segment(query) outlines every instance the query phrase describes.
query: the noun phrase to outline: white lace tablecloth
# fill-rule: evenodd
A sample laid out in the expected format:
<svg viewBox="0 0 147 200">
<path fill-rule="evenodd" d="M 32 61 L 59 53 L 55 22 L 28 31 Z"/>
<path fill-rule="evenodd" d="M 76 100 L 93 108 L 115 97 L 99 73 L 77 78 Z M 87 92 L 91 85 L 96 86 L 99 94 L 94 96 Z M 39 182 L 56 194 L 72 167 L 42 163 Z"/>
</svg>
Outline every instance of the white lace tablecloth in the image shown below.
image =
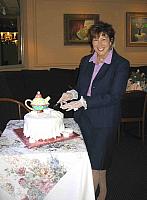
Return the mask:
<svg viewBox="0 0 147 200">
<path fill-rule="evenodd" d="M 46 145 L 38 148 L 36 147 L 29 150 L 14 133 L 13 129 L 18 128 L 23 128 L 23 120 L 11 120 L 7 125 L 5 130 L 0 138 L 0 200 L 70 200 L 95 200 L 94 193 L 92 175 L 90 162 L 85 145 L 81 136 L 77 137 L 73 139 Z M 78 126 L 73 119 L 65 119 L 64 122 L 66 128 L 72 128 L 75 132 L 80 134 L 80 130 Z"/>
</svg>

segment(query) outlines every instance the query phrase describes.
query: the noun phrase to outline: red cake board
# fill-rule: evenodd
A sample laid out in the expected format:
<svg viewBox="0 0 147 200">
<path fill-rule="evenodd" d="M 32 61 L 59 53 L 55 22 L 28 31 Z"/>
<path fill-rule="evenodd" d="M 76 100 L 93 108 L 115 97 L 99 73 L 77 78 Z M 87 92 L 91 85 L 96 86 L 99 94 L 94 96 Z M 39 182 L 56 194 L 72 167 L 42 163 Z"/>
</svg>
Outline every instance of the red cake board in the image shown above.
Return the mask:
<svg viewBox="0 0 147 200">
<path fill-rule="evenodd" d="M 34 143 L 29 143 L 29 138 L 25 137 L 23 132 L 23 128 L 17 128 L 19 129 L 14 129 L 15 134 L 16 134 L 25 145 L 27 148 L 31 148 L 38 147 L 49 144 L 63 141 L 72 139 L 79 136 L 78 134 L 74 132 L 69 135 L 69 137 L 63 137 L 63 135 L 60 137 L 52 138 L 44 140 L 40 140 Z"/>
</svg>

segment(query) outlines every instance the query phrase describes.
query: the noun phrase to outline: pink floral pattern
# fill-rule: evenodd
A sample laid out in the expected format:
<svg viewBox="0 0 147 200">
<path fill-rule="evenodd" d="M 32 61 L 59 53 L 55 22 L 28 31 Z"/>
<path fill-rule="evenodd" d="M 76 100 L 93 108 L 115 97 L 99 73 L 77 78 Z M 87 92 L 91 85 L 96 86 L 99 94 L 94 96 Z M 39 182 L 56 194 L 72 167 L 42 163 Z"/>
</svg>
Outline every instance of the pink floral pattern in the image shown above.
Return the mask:
<svg viewBox="0 0 147 200">
<path fill-rule="evenodd" d="M 46 195 L 54 186 L 65 174 L 67 172 L 64 166 L 56 159 L 58 158 L 54 158 L 48 159 L 46 163 L 42 163 L 39 159 L 33 159 L 29 160 L 24 158 L 23 161 L 19 162 L 19 160 L 14 158 L 9 160 L 9 164 L 11 164 L 11 168 L 5 168 L 5 170 L 8 177 L 11 173 L 11 177 L 15 180 L 15 184 L 13 184 L 13 181 L 7 182 L 6 184 L 0 183 L 1 187 L 7 191 L 11 196 L 16 192 L 14 188 L 16 187 L 16 182 L 20 185 L 17 187 L 21 192 L 22 188 L 25 191 L 20 200 L 39 200 L 43 199 Z M 25 167 L 23 166 L 25 163 Z"/>
</svg>

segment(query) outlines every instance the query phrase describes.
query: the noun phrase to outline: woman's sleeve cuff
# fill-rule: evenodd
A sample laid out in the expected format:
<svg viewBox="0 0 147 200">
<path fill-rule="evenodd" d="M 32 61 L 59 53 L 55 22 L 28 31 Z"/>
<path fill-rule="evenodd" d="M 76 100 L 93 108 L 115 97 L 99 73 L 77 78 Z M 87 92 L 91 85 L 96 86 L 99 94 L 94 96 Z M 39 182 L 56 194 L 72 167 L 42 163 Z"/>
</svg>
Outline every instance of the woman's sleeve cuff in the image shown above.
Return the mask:
<svg viewBox="0 0 147 200">
<path fill-rule="evenodd" d="M 79 100 L 82 104 L 85 110 L 87 109 L 87 105 L 86 101 L 83 97 L 82 95 L 80 100 Z"/>
</svg>

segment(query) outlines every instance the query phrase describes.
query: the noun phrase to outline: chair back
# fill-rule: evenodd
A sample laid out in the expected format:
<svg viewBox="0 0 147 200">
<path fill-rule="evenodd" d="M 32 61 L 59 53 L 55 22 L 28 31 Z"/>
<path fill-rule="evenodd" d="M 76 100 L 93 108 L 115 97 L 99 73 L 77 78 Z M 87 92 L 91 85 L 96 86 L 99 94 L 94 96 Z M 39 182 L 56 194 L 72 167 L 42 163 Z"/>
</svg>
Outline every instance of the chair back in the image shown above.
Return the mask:
<svg viewBox="0 0 147 200">
<path fill-rule="evenodd" d="M 23 119 L 24 115 L 29 112 L 31 111 L 21 102 L 17 100 L 9 98 L 0 98 L 0 129 L 2 132 L 5 128 L 9 120 L 22 119 Z"/>
<path fill-rule="evenodd" d="M 124 95 L 122 99 L 122 104 L 121 117 L 124 118 L 130 118 L 134 117 L 132 118 L 139 117 L 145 117 L 146 106 L 147 102 L 147 93 L 144 91 L 136 90 L 132 90 L 134 91 L 127 91 Z"/>
</svg>

